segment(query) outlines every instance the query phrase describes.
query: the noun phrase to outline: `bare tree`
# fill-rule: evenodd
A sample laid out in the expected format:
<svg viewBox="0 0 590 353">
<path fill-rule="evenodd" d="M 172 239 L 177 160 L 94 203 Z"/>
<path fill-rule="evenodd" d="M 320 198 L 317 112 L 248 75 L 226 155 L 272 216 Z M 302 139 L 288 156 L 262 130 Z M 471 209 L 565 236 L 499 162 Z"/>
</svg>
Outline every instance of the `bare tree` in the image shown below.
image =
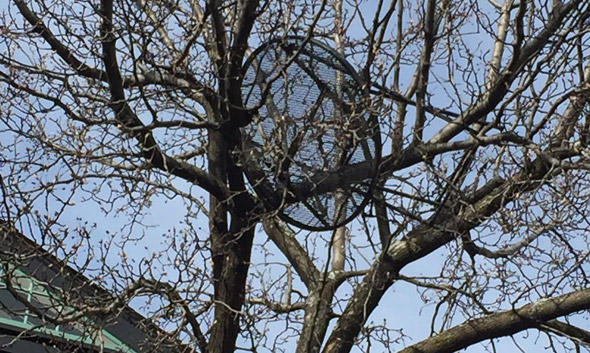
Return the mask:
<svg viewBox="0 0 590 353">
<path fill-rule="evenodd" d="M 108 306 L 99 301 L 68 301 L 90 316 L 118 310 L 138 298 L 140 308 L 186 349 L 210 353 L 286 351 L 331 353 L 357 351 L 452 352 L 476 345 L 494 352 L 501 336 L 518 346 L 521 331 L 530 334 L 527 344 L 536 344 L 556 352 L 590 350 L 590 333 L 582 326 L 590 308 L 589 259 L 590 169 L 590 2 L 583 0 L 497 0 L 287 1 L 11 0 L 2 13 L 0 32 L 0 161 L 3 219 L 115 294 Z M 296 61 L 309 43 L 322 43 L 344 57 L 362 81 L 357 88 L 379 125 L 380 158 L 357 164 L 344 164 L 330 175 L 303 175 L 299 192 L 343 195 L 342 179 L 366 178 L 367 164 L 378 170 L 371 179 L 370 198 L 353 221 L 328 231 L 308 231 L 289 224 L 288 207 L 302 201 L 293 195 L 269 202 L 261 189 L 281 186 L 281 172 L 289 168 L 289 149 L 243 159 L 248 130 L 262 111 L 281 101 L 278 93 L 261 88 L 261 104 L 248 105 L 244 97 L 244 74 L 256 48 L 297 35 L 301 45 L 288 62 Z M 397 301 L 412 295 L 424 305 L 423 314 L 414 319 L 424 327 L 424 337 L 407 336 L 408 317 L 395 317 Z M 255 176 L 257 159 L 278 162 L 276 181 L 267 185 Z M 162 216 L 167 201 L 183 219 L 170 226 Z M 330 126 L 325 133 L 357 135 L 343 126 Z M 163 236 L 151 227 L 161 223 L 171 227 Z M 62 322 L 76 318 L 60 315 L 43 319 Z"/>
</svg>

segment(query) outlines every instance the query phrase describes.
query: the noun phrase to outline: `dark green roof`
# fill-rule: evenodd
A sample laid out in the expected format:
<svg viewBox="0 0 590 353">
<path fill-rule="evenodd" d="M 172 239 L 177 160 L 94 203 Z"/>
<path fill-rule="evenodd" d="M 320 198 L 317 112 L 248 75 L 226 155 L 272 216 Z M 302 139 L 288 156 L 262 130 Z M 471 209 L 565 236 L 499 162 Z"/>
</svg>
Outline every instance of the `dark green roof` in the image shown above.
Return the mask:
<svg viewBox="0 0 590 353">
<path fill-rule="evenodd" d="M 89 316 L 72 322 L 62 323 L 55 320 L 66 315 L 76 314 L 73 307 L 63 302 L 62 298 L 66 297 L 83 304 L 86 300 L 107 303 L 115 297 L 107 291 L 44 250 L 5 222 L 0 220 L 0 352 L 92 352 L 96 351 L 133 353 L 150 352 L 164 353 L 182 351 L 184 347 L 177 342 L 159 339 L 157 346 L 151 338 L 157 337 L 162 338 L 164 332 L 151 322 L 127 306 L 114 315 L 104 316 Z"/>
</svg>

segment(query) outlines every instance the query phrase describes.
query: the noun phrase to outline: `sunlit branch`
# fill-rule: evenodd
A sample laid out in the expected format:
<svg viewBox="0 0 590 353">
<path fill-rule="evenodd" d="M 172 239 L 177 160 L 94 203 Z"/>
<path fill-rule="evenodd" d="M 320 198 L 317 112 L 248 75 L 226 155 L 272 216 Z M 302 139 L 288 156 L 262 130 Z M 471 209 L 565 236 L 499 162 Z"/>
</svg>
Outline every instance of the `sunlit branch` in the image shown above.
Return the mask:
<svg viewBox="0 0 590 353">
<path fill-rule="evenodd" d="M 590 308 L 590 289 L 584 289 L 572 292 L 553 298 L 545 298 L 533 303 L 514 309 L 495 313 L 476 319 L 467 321 L 460 325 L 449 329 L 439 334 L 401 350 L 400 353 L 411 353 L 415 352 L 428 353 L 446 353 L 454 352 L 473 344 L 494 337 L 506 336 L 530 328 L 535 328 L 547 321 L 582 310 Z M 555 326 L 551 324 L 547 327 Z"/>
</svg>

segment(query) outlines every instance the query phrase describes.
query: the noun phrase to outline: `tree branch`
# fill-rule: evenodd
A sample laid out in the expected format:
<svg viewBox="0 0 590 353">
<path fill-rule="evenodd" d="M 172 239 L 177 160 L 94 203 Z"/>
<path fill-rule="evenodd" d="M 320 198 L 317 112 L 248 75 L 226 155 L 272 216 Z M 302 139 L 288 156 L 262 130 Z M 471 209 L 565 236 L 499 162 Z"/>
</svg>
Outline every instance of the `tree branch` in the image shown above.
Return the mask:
<svg viewBox="0 0 590 353">
<path fill-rule="evenodd" d="M 382 296 L 394 282 L 400 270 L 408 264 L 430 253 L 459 236 L 478 226 L 488 217 L 522 193 L 533 190 L 554 176 L 549 174 L 553 166 L 544 159 L 540 157 L 534 161 L 527 163 L 522 170 L 509 180 L 502 183 L 488 194 L 475 203 L 458 210 L 456 206 L 444 208 L 425 223 L 421 224 L 408 233 L 405 239 L 392 242 L 387 250 L 381 254 L 363 279 L 362 283 L 356 288 L 349 302 L 327 342 L 323 353 L 340 353 L 349 352 L 356 337 L 365 321 L 377 306 Z"/>
<path fill-rule="evenodd" d="M 568 3 L 560 3 L 554 7 L 550 17 L 544 27 L 537 36 L 527 42 L 519 51 L 519 55 L 512 58 L 510 65 L 500 74 L 492 86 L 477 103 L 471 106 L 459 117 L 454 122 L 447 125 L 436 134 L 430 141 L 434 143 L 444 142 L 448 141 L 461 132 L 463 127 L 478 121 L 495 108 L 506 94 L 515 78 L 519 75 L 524 66 L 532 60 L 536 55 L 551 39 L 570 13 L 576 9 L 583 0 L 573 0 Z"/>
<path fill-rule="evenodd" d="M 416 117 L 413 136 L 413 142 L 417 143 L 422 141 L 423 130 L 425 121 L 425 100 L 429 77 L 431 62 L 431 56 L 433 51 L 435 38 L 435 13 L 437 1 L 433 0 L 428 0 L 425 15 L 423 21 L 424 43 L 419 64 L 418 73 L 418 87 L 416 95 Z"/>
<path fill-rule="evenodd" d="M 271 301 L 266 298 L 250 298 L 247 303 L 254 305 L 261 305 L 266 307 L 272 311 L 278 314 L 291 313 L 291 312 L 303 310 L 305 307 L 305 303 L 299 302 L 289 304 L 283 303 L 279 303 Z"/>
<path fill-rule="evenodd" d="M 476 137 L 466 140 L 444 143 L 429 143 L 410 147 L 403 151 L 400 157 L 395 159 L 393 155 L 385 157 L 379 168 L 380 174 L 387 175 L 393 171 L 405 168 L 446 152 L 461 150 L 473 147 L 492 145 L 500 145 L 510 143 L 525 145 L 529 144 L 528 140 L 510 132 L 484 137 Z M 311 195 L 332 192 L 344 185 L 349 185 L 354 182 L 360 182 L 372 177 L 374 173 L 374 161 L 372 160 L 343 167 L 336 171 L 317 173 L 307 180 L 291 185 L 292 192 L 301 200 Z M 244 166 L 252 176 L 255 172 L 255 166 L 253 164 Z M 259 185 L 256 186 L 262 189 L 265 177 L 261 176 Z M 274 203 L 280 204 L 281 200 L 275 198 Z M 266 186 L 266 189 L 271 190 L 272 186 Z M 293 200 L 284 200 L 289 203 Z"/>
<path fill-rule="evenodd" d="M 562 336 L 567 338 L 580 344 L 590 347 L 590 331 L 584 330 L 578 327 L 556 320 L 551 320 L 538 326 L 540 329 Z"/>
<path fill-rule="evenodd" d="M 320 279 L 321 274 L 313 262 L 308 256 L 306 251 L 301 246 L 295 237 L 292 230 L 284 223 L 274 218 L 263 221 L 264 230 L 269 237 L 287 258 L 294 268 L 307 288 L 312 288 L 316 282 Z"/>
<path fill-rule="evenodd" d="M 489 339 L 513 334 L 529 328 L 537 328 L 547 324 L 544 322 L 582 310 L 590 308 L 590 289 L 577 290 L 554 298 L 546 298 L 519 308 L 496 313 L 480 318 L 468 321 L 400 351 L 400 353 L 446 353 L 455 352 L 476 343 Z M 574 332 L 571 328 L 549 322 L 548 327 L 557 327 L 569 329 Z M 579 335 L 581 332 L 576 330 Z"/>
<path fill-rule="evenodd" d="M 511 256 L 515 254 L 527 246 L 541 235 L 555 227 L 553 226 L 549 226 L 533 234 L 510 246 L 494 251 L 475 245 L 472 240 L 467 233 L 462 237 L 463 243 L 463 247 L 468 254 L 472 257 L 476 255 L 480 255 L 490 259 L 505 258 Z"/>
<path fill-rule="evenodd" d="M 49 29 L 44 24 L 27 6 L 24 0 L 14 0 L 19 10 L 23 16 L 33 27 L 33 31 L 39 34 L 64 61 L 77 72 L 83 76 L 97 79 L 105 82 L 107 78 L 105 71 L 90 67 L 81 61 L 65 46 L 61 43 Z"/>
<path fill-rule="evenodd" d="M 102 0 L 101 11 L 102 21 L 101 30 L 103 53 L 103 58 L 111 95 L 111 106 L 124 129 L 130 131 L 138 141 L 143 155 L 153 166 L 201 186 L 220 200 L 226 200 L 230 198 L 230 191 L 220 182 L 211 178 L 208 174 L 183 161 L 179 161 L 168 156 L 159 148 L 155 139 L 150 131 L 142 131 L 144 125 L 127 103 L 125 93 L 123 89 L 123 79 L 118 68 L 113 22 L 113 0 Z"/>
</svg>

